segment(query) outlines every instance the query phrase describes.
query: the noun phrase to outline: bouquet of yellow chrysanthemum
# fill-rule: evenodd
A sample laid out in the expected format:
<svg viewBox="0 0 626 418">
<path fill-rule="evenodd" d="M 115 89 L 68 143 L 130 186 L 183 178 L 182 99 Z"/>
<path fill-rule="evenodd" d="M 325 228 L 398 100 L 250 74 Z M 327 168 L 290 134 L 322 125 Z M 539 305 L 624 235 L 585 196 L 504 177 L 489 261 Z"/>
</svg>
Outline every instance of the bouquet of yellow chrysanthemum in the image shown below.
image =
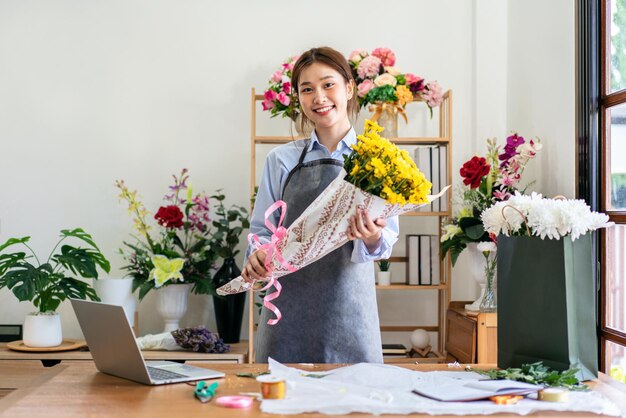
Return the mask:
<svg viewBox="0 0 626 418">
<path fill-rule="evenodd" d="M 414 211 L 440 197 L 447 189 L 435 196 L 430 196 L 431 184 L 418 169 L 407 153 L 378 134 L 384 129 L 373 122 L 366 121 L 364 135 L 359 135 L 351 153 L 345 157 L 344 169 L 300 216 L 287 229 L 277 226 L 270 242 L 258 245 L 267 251 L 266 267 L 271 274 L 268 286 L 274 285 L 277 291 L 267 296 L 263 304 L 281 317 L 270 302 L 280 294 L 280 286 L 277 279 L 310 264 L 343 245 L 349 241 L 347 233 L 351 216 L 355 213 L 357 207 L 367 211 L 372 219 L 387 218 L 408 212 Z M 253 286 L 240 276 L 217 290 L 220 295 L 233 294 L 248 290 Z M 276 202 L 270 210 L 281 208 L 284 214 L 284 202 Z"/>
<path fill-rule="evenodd" d="M 353 148 L 352 153 L 344 158 L 344 168 L 348 174 L 344 177 L 346 181 L 356 186 L 363 191 L 381 197 L 391 204 L 428 204 L 427 195 L 431 189 L 432 185 L 419 170 L 407 151 L 399 149 L 396 145 L 379 135 L 383 128 L 368 119 L 365 123 L 365 131 L 363 135 L 359 135 L 357 144 Z"/>
</svg>

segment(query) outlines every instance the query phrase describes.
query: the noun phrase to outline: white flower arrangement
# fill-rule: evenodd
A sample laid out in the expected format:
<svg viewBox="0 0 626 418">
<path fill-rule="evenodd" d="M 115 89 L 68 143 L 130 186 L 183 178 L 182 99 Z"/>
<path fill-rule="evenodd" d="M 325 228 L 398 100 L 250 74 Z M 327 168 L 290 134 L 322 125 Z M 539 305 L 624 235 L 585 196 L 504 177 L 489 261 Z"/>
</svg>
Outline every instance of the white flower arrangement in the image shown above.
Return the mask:
<svg viewBox="0 0 626 418">
<path fill-rule="evenodd" d="M 533 193 L 529 195 L 523 195 L 516 191 L 514 196 L 505 201 L 498 202 L 482 212 L 481 217 L 485 230 L 496 235 L 503 234 L 507 236 L 516 235 L 532 235 L 552 239 L 559 239 L 570 234 L 572 241 L 589 232 L 600 228 L 612 226 L 614 222 L 609 222 L 609 217 L 605 214 L 592 212 L 589 207 L 583 200 L 569 199 L 555 199 L 543 198 L 541 194 Z"/>
</svg>

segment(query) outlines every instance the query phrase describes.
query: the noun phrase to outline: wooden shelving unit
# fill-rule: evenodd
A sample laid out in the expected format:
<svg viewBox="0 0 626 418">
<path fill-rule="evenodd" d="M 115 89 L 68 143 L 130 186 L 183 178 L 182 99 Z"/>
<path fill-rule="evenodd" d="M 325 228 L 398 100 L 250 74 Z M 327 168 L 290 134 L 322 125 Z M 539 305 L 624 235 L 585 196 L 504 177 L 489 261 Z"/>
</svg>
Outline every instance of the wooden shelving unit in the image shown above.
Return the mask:
<svg viewBox="0 0 626 418">
<path fill-rule="evenodd" d="M 414 285 L 394 284 L 386 286 L 376 286 L 377 291 L 411 291 L 436 290 L 438 302 L 437 325 L 381 325 L 381 332 L 409 332 L 417 328 L 438 333 L 438 346 L 441 351 L 433 351 L 427 358 L 405 358 L 399 357 L 385 358 L 385 362 L 393 363 L 404 362 L 445 362 L 446 354 L 444 350 L 446 334 L 445 330 L 446 318 L 446 312 L 450 303 L 451 281 L 451 264 L 448 256 L 440 265 L 440 285 Z M 415 137 L 387 138 L 396 144 L 405 146 L 424 145 L 447 145 L 447 179 L 452 179 L 452 91 L 448 90 L 443 97 L 443 102 L 439 108 L 439 137 Z M 255 89 L 251 88 L 251 125 L 250 196 L 254 195 L 257 182 L 256 175 L 257 153 L 256 146 L 262 144 L 271 144 L 278 145 L 293 141 L 301 138 L 296 136 L 265 136 L 257 135 L 257 103 L 264 99 L 263 95 L 256 94 Z M 255 322 L 256 310 L 254 297 L 248 297 L 249 311 L 249 353 L 248 358 L 250 363 L 254 362 L 254 333 L 257 327 Z M 404 216 L 432 217 L 437 219 L 438 225 L 442 224 L 442 219 L 451 215 L 451 191 L 442 198 L 447 199 L 447 211 L 435 212 L 416 212 L 403 215 Z M 390 257 L 391 262 L 400 263 L 407 263 L 408 257 Z M 442 228 L 438 227 L 439 235 Z"/>
</svg>

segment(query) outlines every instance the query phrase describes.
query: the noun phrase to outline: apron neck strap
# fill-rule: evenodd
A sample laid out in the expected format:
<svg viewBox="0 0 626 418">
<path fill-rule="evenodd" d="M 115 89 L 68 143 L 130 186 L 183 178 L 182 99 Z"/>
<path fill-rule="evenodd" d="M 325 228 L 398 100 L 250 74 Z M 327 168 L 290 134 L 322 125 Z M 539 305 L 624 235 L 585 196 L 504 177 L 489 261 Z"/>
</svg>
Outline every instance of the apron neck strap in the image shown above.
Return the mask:
<svg viewBox="0 0 626 418">
<path fill-rule="evenodd" d="M 304 159 L 307 153 L 309 147 L 311 143 L 311 139 L 309 139 L 305 142 L 304 147 L 299 159 L 298 164 L 299 165 L 303 164 Z"/>
</svg>

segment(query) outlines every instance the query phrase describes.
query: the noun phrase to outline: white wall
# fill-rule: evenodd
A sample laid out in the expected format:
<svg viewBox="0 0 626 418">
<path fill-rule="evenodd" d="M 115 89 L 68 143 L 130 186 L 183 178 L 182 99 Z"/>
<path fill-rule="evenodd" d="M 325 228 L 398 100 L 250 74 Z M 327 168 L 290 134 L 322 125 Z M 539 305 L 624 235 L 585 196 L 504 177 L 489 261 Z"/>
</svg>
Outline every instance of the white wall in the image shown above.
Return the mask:
<svg viewBox="0 0 626 418">
<path fill-rule="evenodd" d="M 230 2 L 182 1 L 0 1 L 0 242 L 14 236 L 31 235 L 34 249 L 43 254 L 51 249 L 61 228 L 82 227 L 92 234 L 113 265 L 112 276 L 122 275 L 116 250 L 131 231 L 131 222 L 113 184 L 116 179 L 125 179 L 130 188 L 139 190 L 145 206 L 155 211 L 172 175 L 184 167 L 189 168 L 194 189 L 210 192 L 222 187 L 229 203 L 248 205 L 249 175 L 249 88 L 263 89 L 267 79 L 285 57 L 314 46 L 329 45 L 347 54 L 353 49 L 386 46 L 396 51 L 399 69 L 418 73 L 454 91 L 454 171 L 474 153 L 484 153 L 484 137 L 505 135 L 510 128 L 541 136 L 548 151 L 540 158 L 542 175 L 558 167 L 559 177 L 542 178 L 541 185 L 552 191 L 573 195 L 573 70 L 573 6 L 562 0 L 528 7 L 528 1 L 397 1 L 383 11 L 379 1 L 340 2 L 325 0 L 310 2 L 241 0 Z M 407 299 L 407 311 L 395 309 L 397 300 L 408 296 L 389 294 L 380 299 L 383 320 L 395 324 L 408 317 L 423 317 L 425 326 L 434 324 L 432 295 Z M 21 323 L 25 313 L 34 309 L 30 303 L 19 303 L 7 289 L 0 291 L 0 323 Z M 210 299 L 198 296 L 192 298 L 192 311 L 183 325 L 203 324 L 215 329 Z M 153 294 L 140 304 L 140 334 L 159 331 L 161 324 L 154 311 Z M 463 259 L 454 274 L 453 300 L 472 299 L 477 289 L 463 274 Z M 81 335 L 68 303 L 62 306 L 64 333 L 68 338 Z M 390 9 L 395 15 L 378 25 L 372 19 Z"/>
<path fill-rule="evenodd" d="M 563 195 L 569 198 L 575 197 L 576 181 L 575 177 L 576 151 L 575 122 L 575 3 L 567 0 L 544 2 L 537 0 L 509 2 L 508 73 L 507 124 L 509 128 L 540 137 L 544 146 L 539 157 L 531 164 L 524 178 L 537 181 L 534 188 L 549 197 Z"/>
</svg>

